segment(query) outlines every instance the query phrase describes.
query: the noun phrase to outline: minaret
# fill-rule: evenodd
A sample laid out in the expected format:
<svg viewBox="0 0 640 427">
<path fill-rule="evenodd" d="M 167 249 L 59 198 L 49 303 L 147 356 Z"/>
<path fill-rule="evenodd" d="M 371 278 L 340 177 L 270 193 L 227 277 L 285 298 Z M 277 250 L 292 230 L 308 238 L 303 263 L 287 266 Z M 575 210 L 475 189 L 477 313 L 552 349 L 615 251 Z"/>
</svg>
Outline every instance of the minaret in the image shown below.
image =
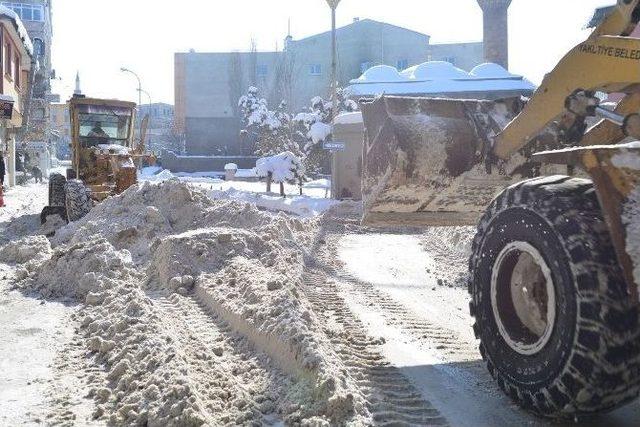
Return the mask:
<svg viewBox="0 0 640 427">
<path fill-rule="evenodd" d="M 75 86 L 74 95 L 81 95 L 82 93 L 80 85 L 80 79 L 79 72 L 77 72 L 75 82 Z"/>
<path fill-rule="evenodd" d="M 484 58 L 486 62 L 491 62 L 496 63 L 508 70 L 508 38 L 509 34 L 508 29 L 508 9 L 512 0 L 477 0 L 483 11 L 484 19 Z"/>
</svg>

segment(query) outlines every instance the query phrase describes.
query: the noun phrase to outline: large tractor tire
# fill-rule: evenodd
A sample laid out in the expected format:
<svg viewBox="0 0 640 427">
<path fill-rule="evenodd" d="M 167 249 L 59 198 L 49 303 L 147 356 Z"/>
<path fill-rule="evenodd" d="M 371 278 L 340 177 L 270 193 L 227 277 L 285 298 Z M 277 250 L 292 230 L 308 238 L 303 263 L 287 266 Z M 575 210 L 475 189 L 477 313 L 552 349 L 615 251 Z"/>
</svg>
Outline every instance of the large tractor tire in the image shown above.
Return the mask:
<svg viewBox="0 0 640 427">
<path fill-rule="evenodd" d="M 490 372 L 502 390 L 521 406 L 541 416 L 573 419 L 611 410 L 637 397 L 640 389 L 640 343 L 638 307 L 628 293 L 592 183 L 587 180 L 556 176 L 525 181 L 506 190 L 492 203 L 479 224 L 470 259 L 471 314 L 475 317 L 474 332 L 480 340 L 480 352 Z"/>
<path fill-rule="evenodd" d="M 52 173 L 49 178 L 49 187 L 48 206 L 55 207 L 65 207 L 65 190 L 66 178 L 62 174 L 56 173 Z"/>
<path fill-rule="evenodd" d="M 68 180 L 65 186 L 65 197 L 67 217 L 68 221 L 71 222 L 77 221 L 83 217 L 91 210 L 93 203 L 83 182 L 79 180 Z"/>
</svg>

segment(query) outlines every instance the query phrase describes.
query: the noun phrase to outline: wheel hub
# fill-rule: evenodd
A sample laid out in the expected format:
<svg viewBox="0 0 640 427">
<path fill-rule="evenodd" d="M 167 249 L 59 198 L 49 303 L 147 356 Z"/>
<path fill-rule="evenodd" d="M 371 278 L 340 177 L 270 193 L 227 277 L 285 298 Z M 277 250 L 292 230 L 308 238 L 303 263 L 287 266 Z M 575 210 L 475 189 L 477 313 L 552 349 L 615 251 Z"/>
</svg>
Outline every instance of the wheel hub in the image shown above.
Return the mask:
<svg viewBox="0 0 640 427">
<path fill-rule="evenodd" d="M 518 353 L 526 355 L 533 355 L 540 351 L 548 342 L 552 334 L 556 315 L 555 308 L 555 291 L 550 270 L 540 252 L 527 242 L 511 242 L 505 246 L 496 259 L 492 270 L 491 285 L 491 300 L 494 317 L 501 335 L 507 344 Z"/>
</svg>

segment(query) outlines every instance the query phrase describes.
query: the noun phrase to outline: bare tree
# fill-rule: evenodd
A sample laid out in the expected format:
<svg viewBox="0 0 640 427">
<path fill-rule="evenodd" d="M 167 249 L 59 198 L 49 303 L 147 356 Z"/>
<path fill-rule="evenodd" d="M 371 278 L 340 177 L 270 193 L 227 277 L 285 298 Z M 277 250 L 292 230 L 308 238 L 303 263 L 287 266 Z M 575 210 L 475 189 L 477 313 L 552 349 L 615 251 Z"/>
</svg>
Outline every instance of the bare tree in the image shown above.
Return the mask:
<svg viewBox="0 0 640 427">
<path fill-rule="evenodd" d="M 257 50 L 257 43 L 255 39 L 251 37 L 250 46 L 249 68 L 248 73 L 250 86 L 258 87 L 257 76 L 257 61 L 258 57 Z"/>
<path fill-rule="evenodd" d="M 282 52 L 277 64 L 276 72 L 276 76 L 272 93 L 269 98 L 271 100 L 275 103 L 278 100 L 284 100 L 291 109 L 293 106 L 293 95 L 295 90 L 296 78 L 295 68 L 296 62 L 295 53 L 287 50 Z"/>
<path fill-rule="evenodd" d="M 243 94 L 244 88 L 244 77 L 241 54 L 237 51 L 232 53 L 229 65 L 229 100 L 234 112 L 234 117 L 240 117 L 240 112 L 238 104 L 238 101 Z"/>
</svg>

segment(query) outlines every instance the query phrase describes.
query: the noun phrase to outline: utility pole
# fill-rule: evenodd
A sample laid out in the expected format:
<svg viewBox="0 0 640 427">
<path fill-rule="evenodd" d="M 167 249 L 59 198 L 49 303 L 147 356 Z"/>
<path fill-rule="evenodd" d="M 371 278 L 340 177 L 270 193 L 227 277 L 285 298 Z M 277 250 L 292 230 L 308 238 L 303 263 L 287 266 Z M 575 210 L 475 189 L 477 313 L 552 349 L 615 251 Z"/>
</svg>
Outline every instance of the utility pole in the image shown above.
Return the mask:
<svg viewBox="0 0 640 427">
<path fill-rule="evenodd" d="M 336 10 L 341 0 L 326 0 L 328 4 L 331 9 L 332 21 L 332 59 L 331 82 L 332 97 L 333 101 L 332 108 L 332 114 L 334 120 L 337 115 L 338 110 L 337 99 L 337 49 L 336 26 Z"/>
</svg>

